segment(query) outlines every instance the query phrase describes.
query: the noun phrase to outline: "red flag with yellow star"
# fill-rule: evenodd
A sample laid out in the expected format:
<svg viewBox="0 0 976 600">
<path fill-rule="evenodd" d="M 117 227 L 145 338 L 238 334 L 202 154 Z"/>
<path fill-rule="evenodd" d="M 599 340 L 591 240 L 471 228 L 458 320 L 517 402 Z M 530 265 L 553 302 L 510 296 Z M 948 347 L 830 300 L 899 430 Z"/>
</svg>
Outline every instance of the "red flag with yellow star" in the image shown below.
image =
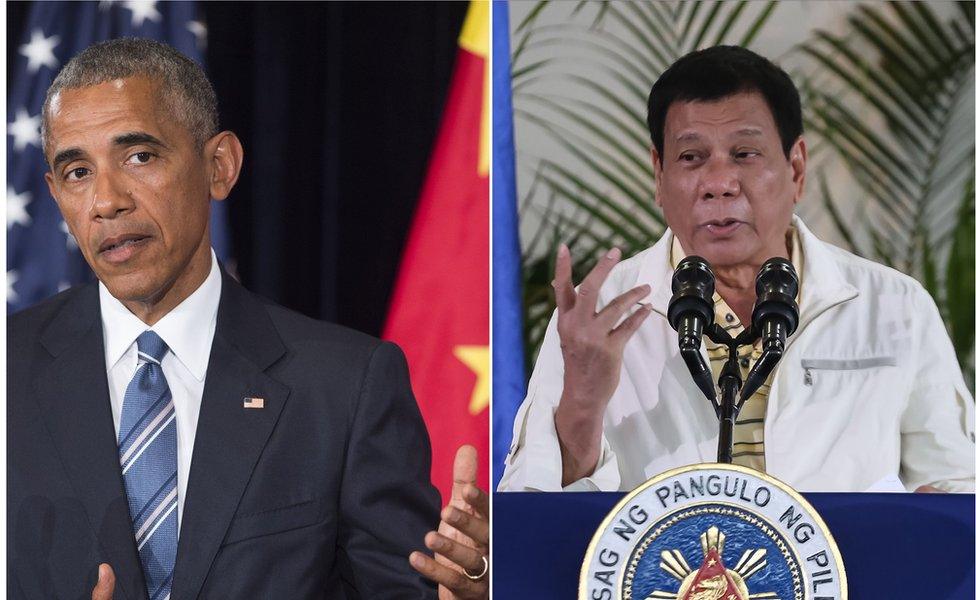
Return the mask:
<svg viewBox="0 0 976 600">
<path fill-rule="evenodd" d="M 489 205 L 490 123 L 488 50 L 489 38 L 489 1 L 473 1 L 469 7 L 459 40 L 459 49 L 441 126 L 399 271 L 384 336 L 400 345 L 406 354 L 414 390 L 430 434 L 433 453 L 432 480 L 446 502 L 450 499 L 453 459 L 456 449 L 466 443 L 476 447 L 479 454 L 478 487 L 488 490 L 489 318 Z"/>
</svg>

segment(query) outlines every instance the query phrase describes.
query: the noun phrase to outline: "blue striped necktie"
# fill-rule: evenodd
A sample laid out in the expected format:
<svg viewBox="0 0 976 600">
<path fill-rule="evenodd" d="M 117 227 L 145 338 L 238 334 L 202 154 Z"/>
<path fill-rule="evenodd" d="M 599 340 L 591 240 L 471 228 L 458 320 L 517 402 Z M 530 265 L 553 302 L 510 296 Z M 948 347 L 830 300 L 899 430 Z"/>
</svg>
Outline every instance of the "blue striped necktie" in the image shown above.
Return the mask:
<svg viewBox="0 0 976 600">
<path fill-rule="evenodd" d="M 161 362 L 169 347 L 155 332 L 146 331 L 137 338 L 139 365 L 125 392 L 119 431 L 119 454 L 132 524 L 150 600 L 165 600 L 170 594 L 175 564 L 178 535 L 177 512 L 177 434 L 173 399 L 161 367 Z"/>
</svg>

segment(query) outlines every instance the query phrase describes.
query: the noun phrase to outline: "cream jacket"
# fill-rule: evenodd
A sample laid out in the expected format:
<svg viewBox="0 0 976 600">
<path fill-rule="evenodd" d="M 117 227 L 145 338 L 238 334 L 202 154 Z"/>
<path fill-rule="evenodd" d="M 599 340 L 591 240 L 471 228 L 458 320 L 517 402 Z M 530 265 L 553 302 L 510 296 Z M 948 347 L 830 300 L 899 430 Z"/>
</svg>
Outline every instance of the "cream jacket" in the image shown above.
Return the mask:
<svg viewBox="0 0 976 600">
<path fill-rule="evenodd" d="M 975 460 L 973 399 L 964 382 L 951 342 L 932 298 L 915 279 L 820 241 L 794 216 L 803 252 L 803 282 L 799 300 L 800 321 L 772 378 L 764 431 L 767 472 L 801 491 L 913 490 L 926 483 L 951 491 L 974 491 Z M 553 419 L 562 391 L 563 365 L 555 318 L 551 319 L 524 401 L 515 419 L 513 441 L 498 490 L 579 491 L 629 491 L 653 476 L 671 468 L 716 460 L 718 425 L 712 406 L 695 386 L 677 350 L 677 336 L 666 320 L 672 270 L 668 262 L 672 236 L 669 229 L 657 244 L 616 266 L 600 291 L 599 306 L 639 284 L 650 284 L 652 313 L 625 347 L 621 380 L 605 412 L 602 454 L 594 474 L 562 488 L 561 459 Z"/>
</svg>

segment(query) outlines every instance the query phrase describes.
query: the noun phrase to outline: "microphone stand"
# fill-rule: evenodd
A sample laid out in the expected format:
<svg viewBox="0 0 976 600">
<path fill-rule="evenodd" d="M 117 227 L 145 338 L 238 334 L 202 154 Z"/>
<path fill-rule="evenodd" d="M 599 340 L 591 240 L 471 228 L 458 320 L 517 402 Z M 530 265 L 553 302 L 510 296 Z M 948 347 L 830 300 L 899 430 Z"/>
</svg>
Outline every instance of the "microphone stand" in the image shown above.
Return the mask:
<svg viewBox="0 0 976 600">
<path fill-rule="evenodd" d="M 715 343 L 725 345 L 728 349 L 728 357 L 719 376 L 719 385 L 721 393 L 721 403 L 719 407 L 719 433 L 717 463 L 732 463 L 733 435 L 735 421 L 745 401 L 755 392 L 778 361 L 779 356 L 770 356 L 773 360 L 766 359 L 768 351 L 765 347 L 762 355 L 757 363 L 757 368 L 761 362 L 764 369 L 755 369 L 747 376 L 745 393 L 740 397 L 740 391 L 744 388 L 738 365 L 738 347 L 754 343 L 760 336 L 760 331 L 751 325 L 733 339 L 719 324 L 711 323 L 703 332 Z M 758 376 L 762 376 L 757 385 L 755 381 Z"/>
<path fill-rule="evenodd" d="M 726 361 L 719 378 L 722 402 L 720 407 L 718 452 L 717 461 L 721 463 L 732 463 L 733 439 L 734 422 L 738 415 L 735 405 L 735 399 L 741 387 L 742 380 L 737 365 L 737 361 L 731 358 Z M 731 351 L 735 347 L 729 347 Z"/>
<path fill-rule="evenodd" d="M 756 279 L 757 300 L 749 327 L 733 339 L 722 327 L 715 323 L 711 298 L 714 291 L 714 276 L 708 263 L 701 257 L 689 256 L 679 263 L 672 278 L 672 297 L 668 309 L 668 321 L 678 334 L 680 354 L 697 386 L 710 401 L 719 420 L 718 463 L 732 463 L 734 425 L 743 405 L 765 382 L 783 355 L 787 337 L 797 329 L 798 309 L 795 299 L 798 292 L 798 279 L 794 268 L 788 260 L 775 257 L 766 261 L 760 269 Z M 710 368 L 700 353 L 701 335 L 728 347 L 728 357 L 719 376 L 720 395 L 716 396 Z M 755 343 L 760 337 L 764 340 L 763 351 L 743 383 L 738 365 L 738 347 Z"/>
</svg>

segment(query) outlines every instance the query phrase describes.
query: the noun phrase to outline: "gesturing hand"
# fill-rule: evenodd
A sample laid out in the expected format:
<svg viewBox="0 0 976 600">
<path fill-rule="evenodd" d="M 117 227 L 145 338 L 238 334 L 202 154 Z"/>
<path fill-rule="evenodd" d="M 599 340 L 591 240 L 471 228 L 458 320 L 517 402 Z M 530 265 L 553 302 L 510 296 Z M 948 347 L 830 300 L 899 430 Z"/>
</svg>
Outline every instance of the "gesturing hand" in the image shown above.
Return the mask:
<svg viewBox="0 0 976 600">
<path fill-rule="evenodd" d="M 477 487 L 477 451 L 469 444 L 458 449 L 454 462 L 453 473 L 454 480 L 450 502 L 441 512 L 442 519 L 437 532 L 430 531 L 425 537 L 425 545 L 435 552 L 435 561 L 420 552 L 413 552 L 410 556 L 410 563 L 419 573 L 439 583 L 439 600 L 472 599 L 488 599 L 489 511 L 488 495 Z"/>
<path fill-rule="evenodd" d="M 99 564 L 98 575 L 98 580 L 92 592 L 91 600 L 112 600 L 114 595 L 115 579 L 114 573 L 110 565 L 106 563 Z"/>
<path fill-rule="evenodd" d="M 563 393 L 554 418 L 563 460 L 563 485 L 592 474 L 599 457 L 603 415 L 607 405 L 619 382 L 624 346 L 651 312 L 649 307 L 643 306 L 624 318 L 637 302 L 651 291 L 648 285 L 640 285 L 613 299 L 597 313 L 596 307 L 599 291 L 613 267 L 618 263 L 621 253 L 617 248 L 611 249 L 584 279 L 576 292 L 573 285 L 571 256 L 567 247 L 561 244 L 557 254 L 555 279 L 553 283 L 558 311 L 557 324 L 564 364 Z"/>
</svg>

